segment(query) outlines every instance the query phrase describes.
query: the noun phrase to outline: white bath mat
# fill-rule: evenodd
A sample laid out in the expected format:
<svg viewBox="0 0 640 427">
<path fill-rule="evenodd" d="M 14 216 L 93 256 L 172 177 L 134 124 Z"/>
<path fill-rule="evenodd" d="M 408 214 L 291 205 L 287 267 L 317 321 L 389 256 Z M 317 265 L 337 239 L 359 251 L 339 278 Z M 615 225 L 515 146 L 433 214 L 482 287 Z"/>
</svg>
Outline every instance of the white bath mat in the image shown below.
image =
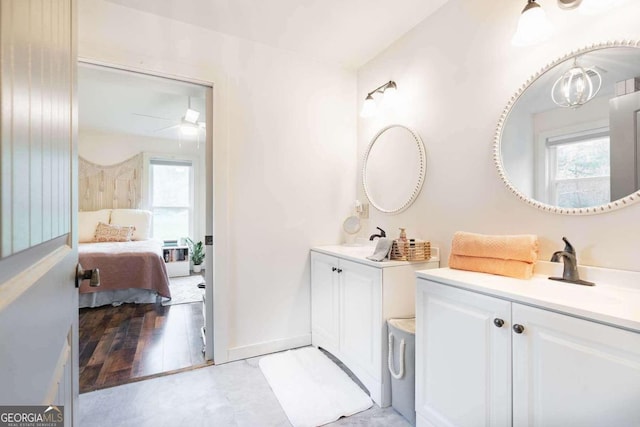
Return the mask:
<svg viewBox="0 0 640 427">
<path fill-rule="evenodd" d="M 200 275 L 195 275 L 191 276 L 175 277 L 169 279 L 170 283 L 171 300 L 165 299 L 161 302 L 163 306 L 180 304 L 198 302 L 202 302 L 202 296 L 204 289 L 198 288 L 197 284 L 204 283 L 204 277 Z"/>
<path fill-rule="evenodd" d="M 339 367 L 320 351 L 312 346 L 263 357 L 258 364 L 290 421 L 294 427 L 313 427 L 323 425 L 334 421 L 343 416 L 349 416 L 372 407 L 373 401 Z"/>
</svg>

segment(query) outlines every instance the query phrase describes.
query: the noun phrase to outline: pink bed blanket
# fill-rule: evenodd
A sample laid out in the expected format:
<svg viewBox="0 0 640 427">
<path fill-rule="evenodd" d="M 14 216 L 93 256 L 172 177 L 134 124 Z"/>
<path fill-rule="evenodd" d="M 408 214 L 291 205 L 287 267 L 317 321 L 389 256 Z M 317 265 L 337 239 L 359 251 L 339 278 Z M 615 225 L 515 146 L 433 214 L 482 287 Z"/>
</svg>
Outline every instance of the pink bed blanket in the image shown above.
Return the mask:
<svg viewBox="0 0 640 427">
<path fill-rule="evenodd" d="M 100 272 L 100 287 L 90 287 L 88 281 L 83 281 L 80 287 L 80 293 L 87 293 L 135 288 L 152 290 L 165 297 L 170 298 L 169 281 L 165 264 L 162 255 L 162 242 L 155 240 L 146 240 L 142 241 L 87 243 L 79 244 L 79 261 L 84 269 L 91 269 L 98 268 Z"/>
</svg>

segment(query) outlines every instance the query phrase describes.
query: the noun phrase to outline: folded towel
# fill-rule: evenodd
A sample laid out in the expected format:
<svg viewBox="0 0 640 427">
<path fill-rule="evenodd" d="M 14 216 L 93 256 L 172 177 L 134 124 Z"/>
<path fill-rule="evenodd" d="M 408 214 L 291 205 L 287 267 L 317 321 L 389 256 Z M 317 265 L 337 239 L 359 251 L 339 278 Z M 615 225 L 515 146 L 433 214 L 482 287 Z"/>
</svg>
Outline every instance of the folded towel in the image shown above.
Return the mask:
<svg viewBox="0 0 640 427">
<path fill-rule="evenodd" d="M 379 238 L 375 249 L 373 255 L 367 257 L 367 259 L 374 261 L 382 261 L 386 258 L 388 258 L 391 251 L 393 240 L 386 238 Z"/>
<path fill-rule="evenodd" d="M 486 235 L 463 232 L 455 232 L 452 242 L 451 253 L 457 255 L 508 260 L 513 260 L 533 263 L 537 260 L 538 246 L 538 237 L 535 235 L 506 235 L 502 236 L 492 235 Z"/>
<path fill-rule="evenodd" d="M 526 262 L 514 260 L 508 260 L 492 258 L 474 257 L 451 254 L 449 260 L 449 268 L 456 269 L 481 272 L 499 275 L 521 279 L 530 279 L 533 274 L 534 264 Z"/>
</svg>

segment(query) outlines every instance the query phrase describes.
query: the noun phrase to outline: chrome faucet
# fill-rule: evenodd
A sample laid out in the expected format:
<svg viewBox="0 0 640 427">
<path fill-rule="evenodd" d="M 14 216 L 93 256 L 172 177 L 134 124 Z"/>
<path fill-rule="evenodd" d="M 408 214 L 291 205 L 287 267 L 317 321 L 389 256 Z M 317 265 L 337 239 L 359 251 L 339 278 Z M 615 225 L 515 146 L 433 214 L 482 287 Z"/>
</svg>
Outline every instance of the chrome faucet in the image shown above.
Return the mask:
<svg viewBox="0 0 640 427">
<path fill-rule="evenodd" d="M 369 238 L 370 241 L 373 241 L 376 237 L 379 238 L 385 238 L 386 236 L 386 232 L 382 229 L 380 227 L 376 227 L 380 232 L 380 234 L 372 234 Z"/>
<path fill-rule="evenodd" d="M 550 262 L 560 262 L 560 258 L 564 263 L 563 277 L 549 277 L 550 280 L 562 281 L 577 284 L 588 286 L 594 286 L 594 283 L 582 280 L 579 277 L 576 254 L 575 250 L 566 237 L 561 238 L 565 243 L 565 247 L 563 251 L 556 251 L 552 256 Z"/>
</svg>

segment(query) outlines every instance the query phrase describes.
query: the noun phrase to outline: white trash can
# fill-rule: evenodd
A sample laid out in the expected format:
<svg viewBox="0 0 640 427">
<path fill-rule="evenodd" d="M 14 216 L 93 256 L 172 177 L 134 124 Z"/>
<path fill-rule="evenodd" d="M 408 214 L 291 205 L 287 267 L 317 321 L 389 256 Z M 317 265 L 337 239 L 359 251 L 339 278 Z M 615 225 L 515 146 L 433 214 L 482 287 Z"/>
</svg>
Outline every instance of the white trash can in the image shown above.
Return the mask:
<svg viewBox="0 0 640 427">
<path fill-rule="evenodd" d="M 407 319 L 388 319 L 388 338 L 389 342 L 388 357 L 388 368 L 391 375 L 391 393 L 392 407 L 398 412 L 414 426 L 416 425 L 415 399 L 415 318 Z"/>
</svg>

